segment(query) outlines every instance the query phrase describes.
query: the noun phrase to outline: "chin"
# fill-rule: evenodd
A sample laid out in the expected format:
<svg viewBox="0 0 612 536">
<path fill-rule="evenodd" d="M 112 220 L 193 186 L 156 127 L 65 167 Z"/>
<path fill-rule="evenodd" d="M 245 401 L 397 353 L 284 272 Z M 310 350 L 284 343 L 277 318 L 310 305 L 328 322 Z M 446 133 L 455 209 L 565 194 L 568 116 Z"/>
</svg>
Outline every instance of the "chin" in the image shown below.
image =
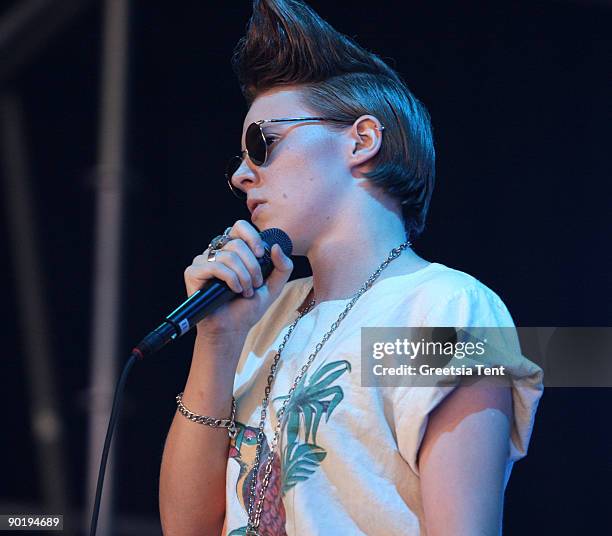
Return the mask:
<svg viewBox="0 0 612 536">
<path fill-rule="evenodd" d="M 251 222 L 254 227 L 260 232 L 262 232 L 268 229 L 279 227 L 270 222 L 265 220 L 262 218 L 258 218 L 255 220 L 251 219 Z"/>
</svg>

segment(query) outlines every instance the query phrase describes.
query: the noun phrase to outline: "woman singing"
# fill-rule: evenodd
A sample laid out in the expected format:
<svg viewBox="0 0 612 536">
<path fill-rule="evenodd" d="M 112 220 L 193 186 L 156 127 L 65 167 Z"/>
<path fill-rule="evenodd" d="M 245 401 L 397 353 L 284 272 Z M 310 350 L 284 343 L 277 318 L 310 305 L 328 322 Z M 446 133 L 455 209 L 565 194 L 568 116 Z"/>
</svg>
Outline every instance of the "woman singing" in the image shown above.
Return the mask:
<svg viewBox="0 0 612 536">
<path fill-rule="evenodd" d="M 541 370 L 523 357 L 505 364 L 513 379 L 502 387 L 479 381 L 458 385 L 367 387 L 361 384 L 361 327 L 514 326 L 511 316 L 498 296 L 474 277 L 417 255 L 411 245 L 423 230 L 434 184 L 435 156 L 429 114 L 396 73 L 379 58 L 332 28 L 305 4 L 292 0 L 255 0 L 248 30 L 236 49 L 234 65 L 249 108 L 244 121 L 240 156 L 231 160 L 227 174 L 233 191 L 245 198 L 252 222 L 237 221 L 184 271 L 188 295 L 212 278 L 223 280 L 240 296 L 199 323 L 191 367 L 165 446 L 160 476 L 160 513 L 166 536 L 213 535 L 493 535 L 500 534 L 504 491 L 514 462 L 525 455 L 541 390 Z M 264 282 L 257 260 L 265 251 L 259 231 L 279 227 L 291 237 L 294 254 L 308 257 L 313 276 L 288 282 L 293 265 L 277 244 L 271 250 L 274 271 Z"/>
</svg>

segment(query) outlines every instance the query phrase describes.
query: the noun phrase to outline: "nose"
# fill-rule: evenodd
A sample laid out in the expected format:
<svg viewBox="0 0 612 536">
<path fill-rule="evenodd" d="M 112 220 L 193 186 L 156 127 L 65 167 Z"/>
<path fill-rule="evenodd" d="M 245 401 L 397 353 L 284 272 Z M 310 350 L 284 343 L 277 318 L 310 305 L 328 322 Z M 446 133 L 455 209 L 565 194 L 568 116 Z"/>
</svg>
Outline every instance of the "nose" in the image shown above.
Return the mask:
<svg viewBox="0 0 612 536">
<path fill-rule="evenodd" d="M 242 160 L 238 168 L 231 177 L 231 183 L 234 188 L 243 192 L 246 194 L 249 188 L 258 181 L 257 176 L 252 168 L 252 164 L 247 156 Z"/>
</svg>

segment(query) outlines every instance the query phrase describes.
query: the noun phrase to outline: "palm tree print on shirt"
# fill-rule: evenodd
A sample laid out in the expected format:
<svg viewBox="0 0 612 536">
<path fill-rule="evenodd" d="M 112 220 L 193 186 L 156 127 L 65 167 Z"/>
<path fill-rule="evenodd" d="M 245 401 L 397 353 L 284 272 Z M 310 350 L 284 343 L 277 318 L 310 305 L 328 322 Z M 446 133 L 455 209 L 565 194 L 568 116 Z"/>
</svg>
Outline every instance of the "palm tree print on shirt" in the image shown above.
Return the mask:
<svg viewBox="0 0 612 536">
<path fill-rule="evenodd" d="M 282 454 L 282 463 L 277 453 L 274 455 L 271 473 L 258 533 L 262 536 L 286 536 L 285 525 L 286 515 L 282 499 L 286 493 L 301 482 L 308 480 L 316 471 L 327 455 L 326 450 L 316 443 L 317 434 L 323 415 L 327 424 L 335 409 L 345 397 L 341 387 L 333 384 L 345 373 L 351 371 L 351 365 L 347 360 L 321 364 L 309 378 L 306 374 L 295 390 L 286 408 L 281 431 L 287 435 Z M 236 486 L 236 493 L 241 504 L 247 511 L 250 486 L 255 474 L 253 466 L 257 440 L 257 429 L 237 422 L 238 433 L 231 442 L 229 456 L 240 465 L 240 471 Z M 258 494 L 265 469 L 265 463 L 261 462 L 258 473 L 256 489 Z M 261 460 L 267 460 L 269 453 L 267 438 L 263 440 Z M 246 527 L 241 527 L 230 532 L 229 536 L 243 536 L 246 532 Z M 282 403 L 287 397 L 286 395 L 273 399 Z"/>
</svg>

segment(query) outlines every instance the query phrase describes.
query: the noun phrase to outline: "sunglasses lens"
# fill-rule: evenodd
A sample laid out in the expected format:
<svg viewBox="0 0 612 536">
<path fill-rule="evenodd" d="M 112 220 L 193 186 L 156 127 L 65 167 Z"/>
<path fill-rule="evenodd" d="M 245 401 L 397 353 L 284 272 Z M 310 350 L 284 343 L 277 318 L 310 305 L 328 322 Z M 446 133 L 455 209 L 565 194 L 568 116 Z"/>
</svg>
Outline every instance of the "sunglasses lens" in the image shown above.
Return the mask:
<svg viewBox="0 0 612 536">
<path fill-rule="evenodd" d="M 239 156 L 234 156 L 228 161 L 225 172 L 225 177 L 230 189 L 234 195 L 240 199 L 246 198 L 246 194 L 241 190 L 237 188 L 233 185 L 231 181 L 233 176 L 236 172 L 242 163 L 242 158 Z"/>
<path fill-rule="evenodd" d="M 232 181 L 227 181 L 227 183 L 231 191 L 237 199 L 243 200 L 247 198 L 247 197 L 246 193 L 239 189 L 234 186 L 231 182 Z"/>
<path fill-rule="evenodd" d="M 265 139 L 262 131 L 259 125 L 252 123 L 248 128 L 245 137 L 245 144 L 250 159 L 255 165 L 260 166 L 264 164 L 267 154 L 267 148 Z"/>
<path fill-rule="evenodd" d="M 225 173 L 225 177 L 229 182 L 240 166 L 242 162 L 242 158 L 239 156 L 232 156 L 229 160 L 226 166 Z"/>
</svg>

